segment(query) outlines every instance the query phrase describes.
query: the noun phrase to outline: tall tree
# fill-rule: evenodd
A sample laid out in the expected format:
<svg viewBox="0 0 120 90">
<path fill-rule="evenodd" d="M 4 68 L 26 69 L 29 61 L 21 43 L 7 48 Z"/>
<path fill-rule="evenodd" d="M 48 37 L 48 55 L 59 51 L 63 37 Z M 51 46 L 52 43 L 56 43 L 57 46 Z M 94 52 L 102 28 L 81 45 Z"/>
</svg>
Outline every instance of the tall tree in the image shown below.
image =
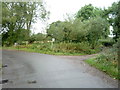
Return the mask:
<svg viewBox="0 0 120 90">
<path fill-rule="evenodd" d="M 2 34 L 3 44 L 5 40 L 6 41 L 8 42 L 6 43 L 12 44 L 17 41 L 18 41 L 16 37 L 15 39 L 15 37 L 19 36 L 19 33 L 15 33 L 19 30 L 19 31 L 22 30 L 30 30 L 31 26 L 31 24 L 35 22 L 36 18 L 44 19 L 46 14 L 46 11 L 42 3 L 43 2 L 2 2 Z"/>
<path fill-rule="evenodd" d="M 82 21 L 87 20 L 93 17 L 100 16 L 102 16 L 103 10 L 100 8 L 98 8 L 91 5 L 93 4 L 88 4 L 90 5 L 86 5 L 79 10 L 76 14 L 76 18 L 81 18 Z"/>
<path fill-rule="evenodd" d="M 111 12 L 112 16 L 112 24 L 110 25 L 112 25 L 114 30 L 113 31 L 113 35 L 115 35 L 114 39 L 116 40 L 114 41 L 118 41 L 118 38 L 120 38 L 120 20 L 119 22 L 120 18 L 120 1 L 117 3 L 113 3 L 111 8 L 112 10 L 112 14 Z"/>
<path fill-rule="evenodd" d="M 106 22 L 106 20 L 100 17 L 96 17 L 98 18 L 93 18 L 88 21 L 86 21 L 87 25 L 86 29 L 88 30 L 87 39 L 87 40 L 90 44 L 92 46 L 93 50 L 98 43 L 98 40 L 102 38 L 107 38 L 109 34 L 109 30 L 108 26 L 109 26 L 108 22 Z"/>
<path fill-rule="evenodd" d="M 71 32 L 72 28 L 72 23 L 67 21 L 61 22 L 63 21 L 56 21 L 58 22 L 54 22 L 51 24 L 50 25 L 49 29 L 47 31 L 48 36 L 52 36 L 51 37 L 56 39 L 56 41 L 62 41 L 69 42 L 70 41 L 69 36 Z"/>
<path fill-rule="evenodd" d="M 111 5 L 113 6 L 108 7 L 108 9 L 105 9 L 104 12 L 105 13 L 104 16 L 108 18 L 107 19 L 112 27 L 113 27 L 114 30 L 113 31 L 114 39 L 116 42 L 119 37 L 120 39 L 120 20 L 119 22 L 120 18 L 120 0 L 119 2 L 115 2 Z"/>
</svg>

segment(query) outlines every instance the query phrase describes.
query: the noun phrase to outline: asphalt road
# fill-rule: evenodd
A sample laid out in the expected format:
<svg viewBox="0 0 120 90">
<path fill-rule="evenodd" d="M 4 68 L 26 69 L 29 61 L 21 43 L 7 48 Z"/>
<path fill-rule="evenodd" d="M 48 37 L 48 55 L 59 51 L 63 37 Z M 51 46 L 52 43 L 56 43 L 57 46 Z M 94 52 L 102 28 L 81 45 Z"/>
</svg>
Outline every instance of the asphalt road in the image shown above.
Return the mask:
<svg viewBox="0 0 120 90">
<path fill-rule="evenodd" d="M 3 64 L 7 64 L 9 66 L 5 68 L 3 68 L 3 79 L 7 79 L 10 81 L 7 83 L 2 85 L 3 88 L 117 88 L 118 83 L 117 82 L 117 81 L 111 78 L 104 73 L 94 68 L 83 62 L 83 60 L 88 58 L 92 56 L 79 56 L 75 57 L 59 56 L 50 55 L 35 53 L 31 53 L 20 51 L 13 51 L 3 50 L 2 56 Z"/>
</svg>

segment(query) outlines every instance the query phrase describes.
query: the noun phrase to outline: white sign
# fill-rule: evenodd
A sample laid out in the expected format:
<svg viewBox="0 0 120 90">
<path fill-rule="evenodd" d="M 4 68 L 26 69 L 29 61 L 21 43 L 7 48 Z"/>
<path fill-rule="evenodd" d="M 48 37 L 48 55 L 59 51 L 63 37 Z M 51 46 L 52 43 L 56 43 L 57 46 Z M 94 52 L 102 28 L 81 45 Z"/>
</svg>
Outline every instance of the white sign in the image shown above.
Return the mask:
<svg viewBox="0 0 120 90">
<path fill-rule="evenodd" d="M 56 41 L 55 40 L 55 38 L 52 38 L 52 42 Z"/>
</svg>

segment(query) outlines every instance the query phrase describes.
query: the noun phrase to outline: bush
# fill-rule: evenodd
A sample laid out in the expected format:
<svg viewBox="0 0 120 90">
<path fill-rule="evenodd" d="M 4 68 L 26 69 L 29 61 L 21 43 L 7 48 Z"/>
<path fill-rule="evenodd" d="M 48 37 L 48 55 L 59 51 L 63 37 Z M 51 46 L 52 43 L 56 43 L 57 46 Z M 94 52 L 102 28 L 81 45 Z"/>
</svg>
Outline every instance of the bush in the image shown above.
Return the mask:
<svg viewBox="0 0 120 90">
<path fill-rule="evenodd" d="M 35 40 L 35 38 L 36 37 L 32 36 L 28 39 L 28 43 L 32 44 Z"/>
<path fill-rule="evenodd" d="M 53 50 L 56 52 L 63 52 L 76 53 L 80 53 L 91 54 L 97 52 L 95 50 L 91 49 L 91 47 L 87 42 L 77 43 L 65 43 L 63 42 L 61 43 L 57 44 L 59 43 L 54 44 L 54 46 Z"/>
<path fill-rule="evenodd" d="M 98 68 L 103 69 L 101 70 L 116 78 L 120 79 L 118 75 L 118 54 L 116 46 L 116 45 L 115 43 L 114 47 L 110 48 L 108 48 L 105 50 L 103 50 L 105 51 L 101 53 L 95 60 L 96 64 L 99 64 L 100 67 Z"/>
<path fill-rule="evenodd" d="M 72 55 L 73 54 L 78 54 L 76 55 L 83 54 L 81 55 L 86 54 L 93 54 L 99 51 L 98 48 L 94 49 L 92 49 L 88 42 L 76 43 L 64 43 L 66 42 L 57 43 L 45 42 L 47 43 L 43 42 L 45 43 L 36 43 L 24 45 L 19 45 L 15 47 L 21 49 L 19 48 L 24 49 L 26 48 L 27 49 L 36 51 L 41 52 L 41 51 L 44 52 L 59 53 L 67 54 L 67 53 Z"/>
<path fill-rule="evenodd" d="M 111 39 L 102 39 L 98 41 L 103 45 L 107 47 L 112 46 L 114 43 L 115 42 Z"/>
</svg>

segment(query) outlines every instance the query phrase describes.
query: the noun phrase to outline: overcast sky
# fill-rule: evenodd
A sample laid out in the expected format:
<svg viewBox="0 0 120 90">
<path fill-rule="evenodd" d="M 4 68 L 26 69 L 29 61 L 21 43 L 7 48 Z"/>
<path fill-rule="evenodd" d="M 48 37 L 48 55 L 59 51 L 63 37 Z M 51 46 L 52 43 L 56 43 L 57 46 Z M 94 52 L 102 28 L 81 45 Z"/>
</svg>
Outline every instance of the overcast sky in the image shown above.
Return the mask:
<svg viewBox="0 0 120 90">
<path fill-rule="evenodd" d="M 64 20 L 64 19 L 67 13 L 68 14 L 72 15 L 74 14 L 82 7 L 85 5 L 89 4 L 93 4 L 92 5 L 100 8 L 104 8 L 104 7 L 106 8 L 112 5 L 113 2 L 117 2 L 119 0 L 42 0 L 46 3 L 45 7 L 46 5 L 46 9 L 50 11 L 50 15 L 49 19 L 50 18 L 47 22 L 49 24 L 56 21 L 60 20 Z M 46 23 L 43 23 L 38 20 L 37 23 L 33 24 L 33 31 L 31 32 L 37 33 L 42 32 L 44 33 L 45 31 Z"/>
</svg>

